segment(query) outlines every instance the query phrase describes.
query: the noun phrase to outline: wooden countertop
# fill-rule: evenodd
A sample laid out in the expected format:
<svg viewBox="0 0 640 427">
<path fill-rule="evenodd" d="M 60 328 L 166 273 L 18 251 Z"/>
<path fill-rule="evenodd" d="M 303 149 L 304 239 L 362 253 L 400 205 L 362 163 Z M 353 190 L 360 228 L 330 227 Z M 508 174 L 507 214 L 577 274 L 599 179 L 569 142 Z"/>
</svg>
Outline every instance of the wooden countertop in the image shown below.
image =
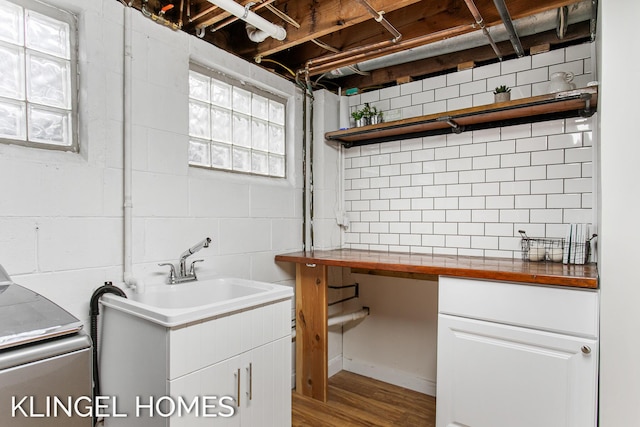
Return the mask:
<svg viewBox="0 0 640 427">
<path fill-rule="evenodd" d="M 576 265 L 548 262 L 527 262 L 513 259 L 458 256 L 414 254 L 346 249 L 318 250 L 311 252 L 298 252 L 276 255 L 275 260 L 298 263 L 348 267 L 373 271 L 381 271 L 453 276 L 480 279 L 497 280 L 595 289 L 598 288 L 598 276 L 596 264 Z"/>
</svg>

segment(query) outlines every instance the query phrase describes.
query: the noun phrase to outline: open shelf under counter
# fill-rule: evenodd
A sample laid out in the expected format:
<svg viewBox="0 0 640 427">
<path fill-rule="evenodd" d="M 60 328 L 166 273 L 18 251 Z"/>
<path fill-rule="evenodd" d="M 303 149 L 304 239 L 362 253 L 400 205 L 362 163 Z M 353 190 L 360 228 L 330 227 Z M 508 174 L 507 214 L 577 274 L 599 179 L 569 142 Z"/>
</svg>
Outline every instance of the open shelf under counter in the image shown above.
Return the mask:
<svg viewBox="0 0 640 427">
<path fill-rule="evenodd" d="M 590 117 L 597 110 L 598 86 L 583 88 L 473 107 L 354 128 L 329 132 L 325 134 L 325 139 L 338 141 L 348 148 L 354 146 L 451 133 L 455 133 L 521 124 L 576 117 Z"/>
</svg>

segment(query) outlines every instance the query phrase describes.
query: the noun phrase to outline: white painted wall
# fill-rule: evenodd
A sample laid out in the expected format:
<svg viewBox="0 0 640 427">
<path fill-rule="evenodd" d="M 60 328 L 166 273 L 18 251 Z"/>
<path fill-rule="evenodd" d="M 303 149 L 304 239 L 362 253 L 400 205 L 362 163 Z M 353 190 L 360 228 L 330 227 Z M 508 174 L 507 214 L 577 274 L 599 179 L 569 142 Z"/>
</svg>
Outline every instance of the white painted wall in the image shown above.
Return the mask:
<svg viewBox="0 0 640 427">
<path fill-rule="evenodd" d="M 273 282 L 293 283 L 294 266 L 274 263 L 274 254 L 301 249 L 301 153 L 295 141 L 301 140 L 301 93 L 293 84 L 182 32 L 175 32 L 133 12 L 133 148 L 134 274 L 151 285 L 165 280 L 167 267 L 157 267 L 158 262 L 174 262 L 185 249 L 207 236 L 213 238 L 213 245 L 197 254 L 206 261 L 197 266 L 201 276 L 217 273 Z M 80 116 L 80 154 L 62 153 L 2 144 L 0 150 L 0 262 L 16 282 L 42 293 L 84 321 L 88 320 L 88 304 L 92 291 L 107 280 L 121 285 L 123 269 L 122 129 L 123 115 L 123 5 L 115 0 L 47 0 L 49 4 L 77 13 L 79 24 Z M 187 165 L 188 131 L 188 72 L 190 59 L 248 82 L 257 84 L 287 99 L 287 179 L 273 179 L 192 168 Z"/>
<path fill-rule="evenodd" d="M 608 427 L 637 425 L 640 418 L 640 365 L 638 358 L 640 343 L 638 328 L 640 324 L 640 290 L 637 265 L 638 257 L 633 244 L 640 240 L 640 229 L 636 226 L 640 204 L 640 194 L 638 190 L 638 160 L 640 156 L 640 146 L 635 125 L 638 119 L 637 101 L 640 97 L 640 57 L 637 53 L 638 37 L 637 24 L 640 19 L 640 4 L 637 0 L 599 1 L 600 10 L 598 42 L 599 52 L 598 73 L 601 84 L 601 97 L 599 102 L 600 130 L 601 200 L 600 209 L 600 258 L 599 267 L 601 291 L 600 408 L 600 427 Z"/>
</svg>

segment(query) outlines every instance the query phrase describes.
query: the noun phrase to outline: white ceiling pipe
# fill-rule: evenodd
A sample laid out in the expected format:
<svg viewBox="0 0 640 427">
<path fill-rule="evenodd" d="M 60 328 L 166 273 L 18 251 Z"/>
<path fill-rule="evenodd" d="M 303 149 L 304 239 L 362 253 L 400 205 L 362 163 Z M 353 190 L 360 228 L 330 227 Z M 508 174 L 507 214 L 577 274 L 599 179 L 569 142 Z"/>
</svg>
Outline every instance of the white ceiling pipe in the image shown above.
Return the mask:
<svg viewBox="0 0 640 427">
<path fill-rule="evenodd" d="M 258 43 L 263 42 L 270 35 L 265 32 L 248 23 L 246 25 L 246 31 L 248 36 L 251 41 Z"/>
<path fill-rule="evenodd" d="M 232 0 L 207 0 L 211 3 L 221 8 L 265 33 L 272 38 L 279 40 L 284 40 L 286 37 L 286 30 L 281 26 L 271 23 L 260 16 Z"/>
<path fill-rule="evenodd" d="M 465 34 L 386 56 L 357 63 L 357 68 L 362 71 L 370 71 L 386 67 L 405 63 L 458 51 L 486 45 L 486 37 L 479 31 Z M 513 22 L 521 36 L 530 35 L 539 32 L 556 29 L 557 13 L 555 9 L 543 13 L 519 19 Z M 591 16 L 591 1 L 588 0 L 569 6 L 569 24 L 589 20 Z M 491 36 L 496 42 L 509 40 L 509 36 L 503 24 L 490 27 Z M 326 74 L 327 78 L 337 78 L 353 74 L 353 70 L 347 67 L 343 67 Z"/>
</svg>

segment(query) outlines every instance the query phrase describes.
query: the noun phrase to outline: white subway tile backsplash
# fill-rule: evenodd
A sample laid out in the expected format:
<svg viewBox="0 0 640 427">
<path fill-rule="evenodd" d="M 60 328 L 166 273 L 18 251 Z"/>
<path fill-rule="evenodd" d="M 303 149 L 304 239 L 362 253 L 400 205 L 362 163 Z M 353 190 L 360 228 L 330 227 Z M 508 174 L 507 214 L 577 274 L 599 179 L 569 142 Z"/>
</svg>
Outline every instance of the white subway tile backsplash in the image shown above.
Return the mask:
<svg viewBox="0 0 640 427">
<path fill-rule="evenodd" d="M 516 154 L 502 154 L 500 161 L 501 167 L 516 167 L 531 166 L 531 153 L 518 153 Z"/>
<path fill-rule="evenodd" d="M 473 96 L 469 95 L 470 96 L 466 96 L 448 99 L 447 102 L 447 111 L 451 111 L 473 107 Z"/>
<path fill-rule="evenodd" d="M 410 186 L 411 178 L 409 175 L 404 175 L 402 176 L 391 176 L 390 179 L 390 186 L 395 187 L 405 187 Z"/>
<path fill-rule="evenodd" d="M 488 142 L 486 145 L 487 149 L 487 155 L 514 153 L 516 152 L 516 145 L 515 140 L 507 140 L 503 141 Z"/>
<path fill-rule="evenodd" d="M 515 195 L 515 209 L 532 209 L 536 208 L 541 209 L 546 207 L 547 196 L 543 194 L 541 195 Z"/>
<path fill-rule="evenodd" d="M 516 76 L 516 81 L 518 86 L 535 83 L 548 81 L 549 77 L 547 67 L 543 67 L 524 71 L 518 72 Z"/>
<path fill-rule="evenodd" d="M 514 182 L 500 182 L 500 194 L 507 195 L 525 195 L 530 193 L 530 181 L 516 181 Z"/>
<path fill-rule="evenodd" d="M 565 164 L 549 165 L 547 168 L 547 176 L 549 179 L 564 178 L 578 178 L 582 176 L 582 165 L 578 163 L 573 164 Z"/>
<path fill-rule="evenodd" d="M 547 207 L 551 209 L 564 208 L 580 208 L 581 206 L 582 198 L 580 194 L 551 194 L 546 196 L 547 198 Z"/>
<path fill-rule="evenodd" d="M 566 162 L 570 163 L 581 162 L 592 162 L 592 151 L 591 147 L 582 147 L 580 148 L 565 149 L 565 154 Z"/>
<path fill-rule="evenodd" d="M 501 168 L 499 169 L 491 169 L 486 171 L 486 176 L 485 180 L 488 182 L 513 181 L 515 177 L 515 168 Z"/>
<path fill-rule="evenodd" d="M 509 61 L 505 61 L 501 63 L 501 74 L 503 75 L 531 69 L 532 59 L 531 61 L 531 56 L 523 56 L 523 57 Z"/>
<path fill-rule="evenodd" d="M 561 119 L 557 120 L 535 123 L 532 124 L 532 136 L 548 135 L 561 134 L 565 132 L 565 120 Z"/>
<path fill-rule="evenodd" d="M 470 171 L 459 171 L 459 183 L 474 183 L 485 182 L 486 180 L 485 175 L 486 177 L 486 170 L 474 170 Z"/>
<path fill-rule="evenodd" d="M 406 96 L 402 96 L 390 99 L 390 108 L 393 109 L 401 109 L 405 107 L 408 107 L 412 105 L 412 99 L 411 95 L 404 95 Z"/>
<path fill-rule="evenodd" d="M 584 72 L 584 60 L 574 60 L 576 61 L 566 62 L 562 64 L 553 65 L 549 67 L 549 74 L 550 76 L 557 72 L 572 72 L 576 76 L 582 75 Z"/>
<path fill-rule="evenodd" d="M 516 74 L 515 72 L 511 74 L 505 74 L 492 78 L 487 79 L 487 90 L 491 93 L 495 88 L 500 86 L 505 85 L 509 87 L 516 87 Z"/>
<path fill-rule="evenodd" d="M 463 96 L 471 95 L 485 92 L 488 90 L 486 84 L 486 80 L 482 80 L 474 81 L 468 83 L 464 83 L 460 85 L 460 95 Z"/>
<path fill-rule="evenodd" d="M 460 197 L 471 196 L 472 193 L 471 184 L 450 184 L 446 186 L 446 191 L 447 197 Z"/>
<path fill-rule="evenodd" d="M 447 83 L 446 75 L 439 76 L 428 78 L 422 81 L 422 91 L 425 91 L 445 87 Z"/>
<path fill-rule="evenodd" d="M 486 92 L 484 93 L 474 94 L 473 97 L 473 107 L 478 106 L 490 104 L 494 103 L 494 96 L 492 92 Z"/>
<path fill-rule="evenodd" d="M 434 90 L 428 90 L 430 91 L 426 91 L 412 94 L 411 97 L 411 105 L 419 105 L 434 102 L 435 98 L 435 94 Z"/>
<path fill-rule="evenodd" d="M 459 197 L 459 209 L 486 209 L 485 202 L 485 197 L 481 196 L 474 196 L 470 197 Z"/>
<path fill-rule="evenodd" d="M 540 180 L 531 182 L 531 194 L 546 194 L 563 193 L 563 180 L 559 179 L 553 180 Z"/>
<path fill-rule="evenodd" d="M 460 89 L 459 85 L 450 86 L 436 89 L 435 90 L 435 100 L 443 100 L 447 99 L 456 98 L 460 96 Z"/>
<path fill-rule="evenodd" d="M 473 69 L 473 81 L 480 80 L 485 80 L 492 77 L 499 76 L 501 68 L 499 63 L 495 63 L 493 64 L 487 65 Z"/>
<path fill-rule="evenodd" d="M 424 253 L 520 257 L 520 237 L 516 230 L 524 228 L 531 237 L 563 237 L 567 222 L 593 222 L 592 198 L 593 117 L 558 120 L 405 140 L 353 148 L 345 152 L 345 206 L 355 226 L 345 232 L 348 247 Z M 404 118 L 493 103 L 493 88 L 505 84 L 512 87 L 512 99 L 547 93 L 550 73 L 557 71 L 576 72 L 575 84 L 591 78 L 591 43 L 577 48 L 558 49 L 541 54 L 484 66 L 366 93 L 349 100 L 352 106 L 367 102 L 401 109 Z"/>
<path fill-rule="evenodd" d="M 460 147 L 460 157 L 472 157 L 485 156 L 487 153 L 487 145 L 484 143 L 475 143 L 475 137 L 474 139 L 474 143 L 465 145 Z"/>
<path fill-rule="evenodd" d="M 531 153 L 531 165 L 545 165 L 560 164 L 564 163 L 565 159 L 565 150 L 549 150 L 536 152 Z"/>
<path fill-rule="evenodd" d="M 457 158 L 455 159 L 451 159 L 447 160 L 447 167 L 446 165 L 448 171 L 463 171 L 467 170 L 467 171 L 472 169 L 472 158 Z"/>
<path fill-rule="evenodd" d="M 413 151 L 417 150 L 422 149 L 422 138 L 411 138 L 413 139 L 409 139 L 401 140 L 401 151 Z"/>
<path fill-rule="evenodd" d="M 520 125 L 510 126 L 502 128 L 501 135 L 501 139 L 504 140 L 523 138 L 531 137 L 531 124 L 524 124 Z"/>
<path fill-rule="evenodd" d="M 592 180 L 589 178 L 577 178 L 573 179 L 568 179 L 564 180 L 565 182 L 565 193 L 590 193 L 592 189 Z"/>
<path fill-rule="evenodd" d="M 547 137 L 533 137 L 529 138 L 518 139 L 516 142 L 516 152 L 533 151 L 541 151 L 547 149 Z"/>
<path fill-rule="evenodd" d="M 400 86 L 393 86 L 385 88 L 384 88 L 379 91 L 379 95 L 381 100 L 394 98 L 400 96 Z"/>
<path fill-rule="evenodd" d="M 557 64 L 564 63 L 565 59 L 565 49 L 557 49 L 538 54 L 532 56 L 532 68 L 542 67 Z"/>
<path fill-rule="evenodd" d="M 485 169 L 496 168 L 500 167 L 500 155 L 494 155 L 492 156 L 487 156 L 477 157 L 473 158 L 472 164 L 474 169 Z"/>
</svg>

